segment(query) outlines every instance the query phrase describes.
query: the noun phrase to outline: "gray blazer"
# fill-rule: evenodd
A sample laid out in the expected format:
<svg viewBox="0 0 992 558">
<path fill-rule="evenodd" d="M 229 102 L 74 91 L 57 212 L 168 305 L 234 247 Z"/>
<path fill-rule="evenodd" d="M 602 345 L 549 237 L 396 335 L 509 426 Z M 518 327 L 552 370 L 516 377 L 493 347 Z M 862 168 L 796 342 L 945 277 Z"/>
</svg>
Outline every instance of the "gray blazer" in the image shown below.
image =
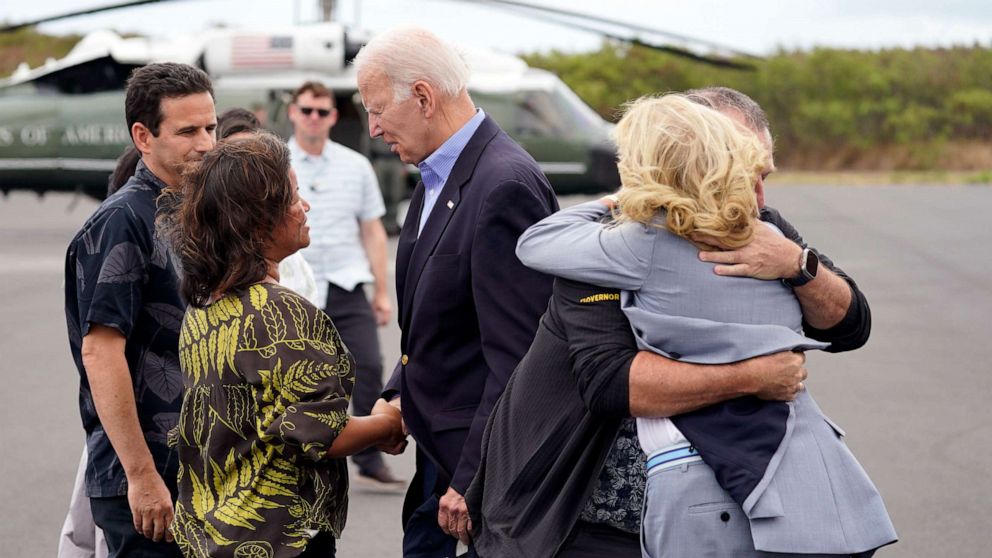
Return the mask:
<svg viewBox="0 0 992 558">
<path fill-rule="evenodd" d="M 820 349 L 828 345 L 801 335 L 801 310 L 792 290 L 778 281 L 716 276 L 711 265 L 698 260 L 696 247 L 664 229 L 662 215 L 652 227 L 634 223 L 605 227 L 597 221 L 609 211 L 599 202 L 589 202 L 554 214 L 530 228 L 518 240 L 517 255 L 524 264 L 541 272 L 621 290 L 621 305 L 630 322 L 639 347 L 678 360 L 696 363 L 727 363 L 784 350 Z M 896 534 L 876 488 L 841 439 L 844 434 L 821 411 L 807 391 L 788 404 L 786 413 L 749 415 L 745 420 L 778 421 L 767 430 L 778 433 L 774 453 L 750 457 L 763 468 L 742 494 L 726 486 L 748 515 L 756 550 L 772 552 L 846 554 L 866 551 L 896 541 Z M 672 418 L 715 471 L 719 480 L 741 477 L 741 464 L 720 462 L 718 453 L 703 450 L 728 443 L 726 433 L 715 432 L 720 426 L 704 415 L 684 424 Z M 754 452 L 768 444 L 749 445 L 743 439 L 734 449 Z"/>
</svg>

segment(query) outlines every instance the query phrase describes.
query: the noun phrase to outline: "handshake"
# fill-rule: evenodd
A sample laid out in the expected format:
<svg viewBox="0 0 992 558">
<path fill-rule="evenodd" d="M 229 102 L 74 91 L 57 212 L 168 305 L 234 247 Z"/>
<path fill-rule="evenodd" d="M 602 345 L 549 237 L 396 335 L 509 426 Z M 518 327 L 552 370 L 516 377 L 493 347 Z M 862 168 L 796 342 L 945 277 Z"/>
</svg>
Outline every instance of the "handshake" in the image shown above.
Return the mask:
<svg viewBox="0 0 992 558">
<path fill-rule="evenodd" d="M 400 398 L 389 401 L 382 399 L 378 399 L 371 412 L 371 416 L 384 416 L 390 419 L 390 426 L 386 435 L 381 438 L 379 443 L 376 444 L 377 449 L 386 453 L 394 455 L 403 453 L 408 443 L 407 438 L 409 432 L 402 417 L 401 411 Z"/>
</svg>

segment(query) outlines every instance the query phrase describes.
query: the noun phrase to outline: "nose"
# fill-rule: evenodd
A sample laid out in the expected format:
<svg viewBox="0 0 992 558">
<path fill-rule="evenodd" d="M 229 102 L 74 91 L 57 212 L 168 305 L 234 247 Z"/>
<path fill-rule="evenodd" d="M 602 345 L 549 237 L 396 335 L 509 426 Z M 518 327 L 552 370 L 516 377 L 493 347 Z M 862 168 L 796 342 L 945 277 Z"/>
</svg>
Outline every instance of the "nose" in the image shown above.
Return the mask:
<svg viewBox="0 0 992 558">
<path fill-rule="evenodd" d="M 378 117 L 370 113 L 368 116 L 368 122 L 369 134 L 371 138 L 375 138 L 381 136 L 383 132 L 379 126 L 379 121 Z"/>
<path fill-rule="evenodd" d="M 759 175 L 759 176 L 755 185 L 755 193 L 756 197 L 757 205 L 759 209 L 763 209 L 765 205 L 764 194 L 764 177 Z"/>
<path fill-rule="evenodd" d="M 209 131 L 205 128 L 202 128 L 197 134 L 196 142 L 194 148 L 201 153 L 205 153 L 213 148 L 216 142 L 215 131 Z"/>
<path fill-rule="evenodd" d="M 311 207 L 309 203 L 306 199 L 301 198 L 301 200 L 304 212 L 309 212 L 311 208 Z"/>
</svg>

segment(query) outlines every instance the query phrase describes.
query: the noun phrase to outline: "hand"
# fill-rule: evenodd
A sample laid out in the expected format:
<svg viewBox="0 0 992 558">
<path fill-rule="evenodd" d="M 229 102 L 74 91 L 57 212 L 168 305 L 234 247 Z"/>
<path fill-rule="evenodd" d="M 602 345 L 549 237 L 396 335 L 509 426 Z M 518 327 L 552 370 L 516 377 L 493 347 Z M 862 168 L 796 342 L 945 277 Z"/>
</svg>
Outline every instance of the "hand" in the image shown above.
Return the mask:
<svg viewBox="0 0 992 558">
<path fill-rule="evenodd" d="M 391 300 L 388 294 L 384 292 L 373 295 L 372 303 L 371 303 L 376 319 L 377 325 L 382 326 L 387 325 L 390 321 L 392 310 Z"/>
<path fill-rule="evenodd" d="M 612 211 L 612 210 L 616 208 L 619 202 L 618 196 L 616 194 L 612 194 L 602 197 L 597 201 L 602 204 Z"/>
<path fill-rule="evenodd" d="M 164 541 L 173 542 L 173 535 L 168 529 L 172 522 L 174 513 L 171 495 L 162 478 L 155 470 L 148 473 L 128 477 L 128 501 L 131 509 L 135 530 L 156 542 Z"/>
<path fill-rule="evenodd" d="M 439 525 L 445 533 L 458 539 L 467 546 L 471 541 L 470 533 L 472 526 L 468 513 L 467 505 L 463 496 L 450 486 L 446 493 L 440 498 L 438 520 Z"/>
<path fill-rule="evenodd" d="M 715 274 L 731 276 L 746 276 L 758 279 L 769 280 L 791 278 L 799 275 L 799 262 L 802 251 L 801 247 L 787 238 L 759 222 L 755 222 L 755 233 L 751 242 L 743 247 L 734 250 L 720 251 L 700 251 L 699 256 L 700 260 L 719 264 L 714 267 Z M 713 246 L 721 246 L 721 240 L 706 235 L 692 234 L 692 240 Z"/>
<path fill-rule="evenodd" d="M 747 361 L 752 364 L 757 375 L 758 387 L 754 394 L 761 399 L 767 400 L 790 401 L 796 398 L 804 388 L 803 382 L 807 377 L 807 371 L 804 366 L 806 358 L 805 353 L 786 351 L 751 359 Z"/>
<path fill-rule="evenodd" d="M 401 404 L 401 397 L 397 397 L 389 401 L 389 404 L 394 407 L 402 413 Z M 410 433 L 409 429 L 405 426 L 405 421 L 403 421 L 403 430 L 406 435 L 409 435 Z"/>
<path fill-rule="evenodd" d="M 387 438 L 381 442 L 376 446 L 379 450 L 392 455 L 402 454 L 408 443 L 406 439 L 408 434 L 402 419 L 401 413 L 397 407 L 387 402 L 383 399 L 379 399 L 374 406 L 370 415 L 384 415 L 391 418 L 394 422 L 395 427 L 390 432 Z"/>
</svg>

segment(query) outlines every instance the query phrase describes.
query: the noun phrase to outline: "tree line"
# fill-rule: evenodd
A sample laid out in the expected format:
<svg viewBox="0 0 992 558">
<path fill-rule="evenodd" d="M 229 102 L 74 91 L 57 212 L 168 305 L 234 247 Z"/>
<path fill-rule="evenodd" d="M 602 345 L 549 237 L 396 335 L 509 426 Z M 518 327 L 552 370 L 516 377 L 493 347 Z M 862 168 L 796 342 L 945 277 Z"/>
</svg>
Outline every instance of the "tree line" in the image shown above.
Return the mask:
<svg viewBox="0 0 992 558">
<path fill-rule="evenodd" d="M 604 42 L 597 51 L 581 53 L 543 52 L 522 55 L 531 66 L 547 69 L 561 77 L 583 100 L 608 120 L 615 120 L 623 104 L 642 95 L 714 85 L 729 86 L 749 94 L 765 108 L 772 125 L 779 167 L 814 170 L 992 170 L 992 49 L 978 45 L 949 48 L 892 49 L 865 51 L 820 48 L 808 51 L 780 51 L 756 63 L 755 71 L 739 71 L 712 67 L 641 47 Z M 30 28 L 0 36 L 0 76 L 9 75 L 22 60 L 35 67 L 49 57 L 63 57 L 81 37 L 44 35 Z"/>
<path fill-rule="evenodd" d="M 992 168 L 992 152 L 988 144 L 992 131 L 992 49 L 980 46 L 859 51 L 820 48 L 809 51 L 781 51 L 756 63 L 756 71 L 737 71 L 707 66 L 648 49 L 605 42 L 598 51 L 583 53 L 540 53 L 525 55 L 528 64 L 555 72 L 603 117 L 614 120 L 624 102 L 643 95 L 721 84 L 748 93 L 766 109 L 776 138 L 776 154 L 781 164 L 792 168 L 825 170 L 846 169 L 906 170 L 921 169 L 971 170 Z"/>
<path fill-rule="evenodd" d="M 16 31 L 0 34 L 0 79 L 11 75 L 20 63 L 26 62 L 32 69 L 42 64 L 49 58 L 57 59 L 65 56 L 82 37 L 78 35 L 66 35 L 56 36 L 39 33 L 33 28 L 23 28 Z"/>
</svg>

